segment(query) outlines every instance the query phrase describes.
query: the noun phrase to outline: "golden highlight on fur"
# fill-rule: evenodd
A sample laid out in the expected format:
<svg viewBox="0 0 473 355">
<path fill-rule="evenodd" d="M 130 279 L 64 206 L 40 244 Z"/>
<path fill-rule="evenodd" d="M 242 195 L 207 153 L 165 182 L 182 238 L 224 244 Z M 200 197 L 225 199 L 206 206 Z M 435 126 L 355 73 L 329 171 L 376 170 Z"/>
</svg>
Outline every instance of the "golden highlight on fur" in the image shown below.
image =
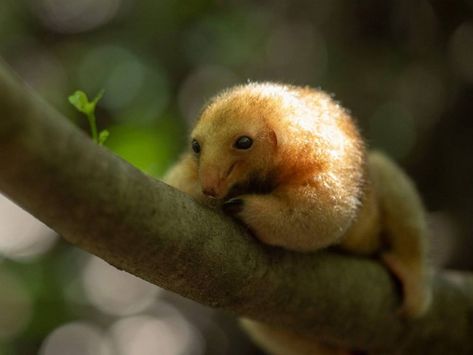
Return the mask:
<svg viewBox="0 0 473 355">
<path fill-rule="evenodd" d="M 413 185 L 397 166 L 380 153 L 367 153 L 355 123 L 348 112 L 322 90 L 271 83 L 250 83 L 231 88 L 214 97 L 203 110 L 190 136 L 189 149 L 170 170 L 164 180 L 173 186 L 189 194 L 200 202 L 232 214 L 249 228 L 256 238 L 267 244 L 301 252 L 307 252 L 337 244 L 343 249 L 353 253 L 369 255 L 379 254 L 382 261 L 400 281 L 403 287 L 404 298 L 401 313 L 407 316 L 418 316 L 424 313 L 430 302 L 430 288 L 427 275 L 425 224 L 424 209 Z M 339 354 L 345 351 L 309 341 L 302 340 L 260 324 L 246 321 L 246 327 L 258 342 L 273 354 L 290 354 L 289 349 L 294 349 L 292 354 Z"/>
</svg>

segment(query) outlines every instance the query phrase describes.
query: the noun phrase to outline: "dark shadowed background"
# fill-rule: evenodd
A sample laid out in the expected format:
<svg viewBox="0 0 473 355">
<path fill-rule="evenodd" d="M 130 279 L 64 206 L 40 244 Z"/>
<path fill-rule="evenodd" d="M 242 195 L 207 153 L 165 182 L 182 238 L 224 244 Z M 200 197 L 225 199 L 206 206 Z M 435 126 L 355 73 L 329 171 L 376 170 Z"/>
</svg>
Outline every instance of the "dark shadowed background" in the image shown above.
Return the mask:
<svg viewBox="0 0 473 355">
<path fill-rule="evenodd" d="M 66 100 L 75 89 L 82 89 L 91 96 L 106 89 L 97 113 L 100 129 L 107 128 L 111 134 L 106 146 L 152 176 L 159 177 L 185 147 L 187 130 L 203 103 L 222 88 L 249 80 L 268 80 L 320 87 L 334 94 L 356 117 L 370 146 L 384 150 L 406 169 L 419 187 L 429 212 L 433 261 L 436 265 L 467 269 L 473 269 L 473 1 L 370 1 L 315 0 L 265 2 L 196 0 L 188 1 L 74 0 L 2 0 L 0 4 L 0 54 L 13 69 L 46 100 L 86 131 L 87 123 Z M 0 355 L 84 355 L 131 355 L 258 354 L 229 315 L 210 310 L 116 270 L 104 262 L 67 245 L 48 229 L 0 195 Z"/>
</svg>

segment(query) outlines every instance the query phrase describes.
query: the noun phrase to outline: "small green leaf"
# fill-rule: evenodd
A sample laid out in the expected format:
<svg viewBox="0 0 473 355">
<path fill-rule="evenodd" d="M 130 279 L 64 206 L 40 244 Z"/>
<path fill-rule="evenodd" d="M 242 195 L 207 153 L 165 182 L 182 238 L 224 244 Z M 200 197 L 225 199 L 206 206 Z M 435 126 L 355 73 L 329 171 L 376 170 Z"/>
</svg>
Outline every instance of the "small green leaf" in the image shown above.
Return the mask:
<svg viewBox="0 0 473 355">
<path fill-rule="evenodd" d="M 103 145 L 109 136 L 110 134 L 111 133 L 107 130 L 102 130 L 99 134 L 98 140 L 98 144 L 101 145 Z"/>
<path fill-rule="evenodd" d="M 95 142 L 101 145 L 103 144 L 109 135 L 109 131 L 102 131 L 98 137 L 97 130 L 95 114 L 95 110 L 97 102 L 103 97 L 104 92 L 103 88 L 95 97 L 92 102 L 89 102 L 87 95 L 83 91 L 77 90 L 72 95 L 68 97 L 69 102 L 80 112 L 86 115 L 89 122 L 92 137 Z"/>
<path fill-rule="evenodd" d="M 79 111 L 87 115 L 89 115 L 91 111 L 90 103 L 89 102 L 87 96 L 83 91 L 77 90 L 72 95 L 68 97 L 70 103 Z"/>
</svg>

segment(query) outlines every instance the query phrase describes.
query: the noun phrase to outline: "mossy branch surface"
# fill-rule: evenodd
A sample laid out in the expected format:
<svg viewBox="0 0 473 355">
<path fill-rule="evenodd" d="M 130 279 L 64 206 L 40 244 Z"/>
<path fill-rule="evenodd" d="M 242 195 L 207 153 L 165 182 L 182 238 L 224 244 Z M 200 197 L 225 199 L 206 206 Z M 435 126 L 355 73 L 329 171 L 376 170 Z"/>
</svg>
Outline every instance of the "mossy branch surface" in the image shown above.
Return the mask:
<svg viewBox="0 0 473 355">
<path fill-rule="evenodd" d="M 199 205 L 182 193 L 144 174 L 88 138 L 20 81 L 4 64 L 0 63 L 0 190 L 21 206 L 51 227 L 71 243 L 102 258 L 116 267 L 203 304 L 273 324 L 296 329 L 305 334 L 350 347 L 369 350 L 378 354 L 402 353 L 409 354 L 473 354 L 473 277 L 469 274 L 439 273 L 433 276 L 434 303 L 429 313 L 422 319 L 407 321 L 395 315 L 400 303 L 397 285 L 383 267 L 375 261 L 327 251 L 311 254 L 298 254 L 264 246 L 257 242 L 240 226 L 224 215 Z"/>
</svg>

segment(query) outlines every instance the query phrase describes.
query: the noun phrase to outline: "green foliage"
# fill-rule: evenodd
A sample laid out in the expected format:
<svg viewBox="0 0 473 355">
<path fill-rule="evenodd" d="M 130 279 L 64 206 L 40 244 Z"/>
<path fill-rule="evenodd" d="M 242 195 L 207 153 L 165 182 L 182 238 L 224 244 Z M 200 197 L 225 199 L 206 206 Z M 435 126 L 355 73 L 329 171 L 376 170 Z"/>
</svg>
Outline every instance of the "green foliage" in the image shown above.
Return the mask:
<svg viewBox="0 0 473 355">
<path fill-rule="evenodd" d="M 151 127 L 147 125 L 135 124 L 130 123 L 114 125 L 112 128 L 113 134 L 107 142 L 107 147 L 115 153 L 135 166 L 142 171 L 153 176 L 161 176 L 172 161 L 180 149 L 182 144 L 176 137 L 175 129 L 172 125 L 172 121 L 162 119 L 159 123 Z"/>
<path fill-rule="evenodd" d="M 80 112 L 84 114 L 87 117 L 91 131 L 92 138 L 98 145 L 103 145 L 109 135 L 109 131 L 103 130 L 99 133 L 97 133 L 97 129 L 95 111 L 96 106 L 98 102 L 103 96 L 105 90 L 101 90 L 91 102 L 83 91 L 77 90 L 73 94 L 68 97 L 69 102 Z"/>
</svg>

